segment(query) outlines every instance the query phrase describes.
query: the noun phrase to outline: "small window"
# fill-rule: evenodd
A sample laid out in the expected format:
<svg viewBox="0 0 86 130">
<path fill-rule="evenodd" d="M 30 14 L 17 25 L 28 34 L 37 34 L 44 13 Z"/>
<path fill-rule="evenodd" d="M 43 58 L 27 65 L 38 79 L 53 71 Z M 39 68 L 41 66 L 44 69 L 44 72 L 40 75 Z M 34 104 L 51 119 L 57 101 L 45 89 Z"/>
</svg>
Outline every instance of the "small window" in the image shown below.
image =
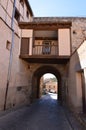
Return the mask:
<svg viewBox="0 0 86 130">
<path fill-rule="evenodd" d="M 15 11 L 15 18 L 17 21 L 17 23 L 20 19 L 20 15 L 17 9 Z"/>
<path fill-rule="evenodd" d="M 7 39 L 6 45 L 6 49 L 9 50 L 11 49 L 11 41 L 10 43 Z"/>
<path fill-rule="evenodd" d="M 26 13 L 28 14 L 26 14 L 29 19 L 29 13 L 28 9 Z"/>
<path fill-rule="evenodd" d="M 20 0 L 21 5 L 24 7 L 24 0 Z"/>
</svg>

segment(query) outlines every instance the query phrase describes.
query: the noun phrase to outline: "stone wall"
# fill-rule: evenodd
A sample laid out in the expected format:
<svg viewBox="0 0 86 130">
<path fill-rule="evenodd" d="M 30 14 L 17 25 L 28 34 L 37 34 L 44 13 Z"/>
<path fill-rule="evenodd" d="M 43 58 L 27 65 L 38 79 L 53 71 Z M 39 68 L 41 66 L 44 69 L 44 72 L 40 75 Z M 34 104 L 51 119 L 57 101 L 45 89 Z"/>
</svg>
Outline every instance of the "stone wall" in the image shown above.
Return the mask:
<svg viewBox="0 0 86 130">
<path fill-rule="evenodd" d="M 18 23 L 18 22 L 14 17 L 14 33 L 15 31 L 14 38 L 14 43 L 13 54 L 12 61 L 11 74 L 9 84 L 9 86 L 7 98 L 7 108 L 9 108 L 20 104 L 24 104 L 27 102 L 29 102 L 29 93 L 30 91 L 28 85 L 29 87 L 29 76 L 28 67 L 28 63 L 20 59 L 19 60 L 20 49 L 21 31 L 19 28 Z M 5 95 L 7 84 L 8 69 L 9 63 L 10 50 L 11 46 L 12 38 L 12 31 L 11 26 L 12 18 L 13 4 L 14 0 L 0 0 L 0 110 L 2 110 L 4 106 Z M 24 21 L 31 21 L 32 19 L 32 11 L 28 2 L 27 0 L 27 6 L 25 0 L 24 3 L 23 7 L 19 0 L 16 0 L 16 7 L 19 13 L 19 20 Z M 29 12 L 28 17 L 27 15 L 27 11 Z"/>
<path fill-rule="evenodd" d="M 10 107 L 15 106 L 21 104 L 26 104 L 24 103 L 29 102 L 29 90 L 30 92 L 28 85 L 29 87 L 29 76 L 30 76 L 29 74 L 28 63 L 20 59 L 19 60 L 20 48 L 20 39 L 15 33 L 14 35 L 14 41 L 13 56 L 12 60 L 11 75 L 9 84 L 8 95 L 7 104 L 7 108 Z M 0 43 L 0 110 L 2 110 L 4 105 L 5 92 L 6 90 L 7 78 L 9 62 L 10 51 L 7 47 L 7 41 L 9 41 L 11 45 L 12 32 L 10 28 L 1 20 L 3 19 L 0 19 L 0 38 L 1 36 Z"/>
<path fill-rule="evenodd" d="M 33 85 L 35 81 L 36 80 L 32 80 L 35 79 L 33 77 L 36 71 L 38 71 L 37 76 L 36 74 L 35 77 L 36 75 L 38 79 L 38 77 L 41 78 L 40 76 L 40 72 L 38 70 L 41 68 L 42 68 L 41 71 L 41 76 L 42 76 L 47 73 L 52 73 L 53 74 L 56 76 L 59 75 L 55 72 L 54 71 L 53 73 L 53 69 L 48 71 L 47 70 L 43 72 L 43 69 L 46 69 L 46 66 L 48 66 L 48 68 L 52 67 L 59 71 L 61 78 L 60 76 L 61 80 L 61 86 L 60 90 L 62 89 L 63 91 L 63 92 L 61 91 L 59 92 L 61 92 L 62 96 L 62 100 L 65 100 L 63 99 L 65 94 L 64 94 L 64 90 L 65 88 L 64 84 L 66 77 L 66 72 L 67 68 L 66 64 L 39 64 L 35 63 L 37 64 L 29 64 L 30 66 L 30 70 L 29 70 L 31 74 L 30 75 L 30 80 L 28 81 L 32 84 L 29 84 L 29 88 L 31 88 L 31 92 L 33 88 L 35 92 L 35 96 L 36 96 L 37 88 L 35 88 L 39 86 L 33 86 Z M 56 75 L 54 74 L 55 73 L 56 73 Z M 32 95 L 32 92 L 31 93 Z"/>
<path fill-rule="evenodd" d="M 85 102 L 86 100 L 86 58 L 85 60 L 86 54 L 86 39 L 72 55 L 70 58 L 70 62 L 68 64 L 69 67 L 67 68 L 69 68 L 68 73 L 68 92 L 67 97 L 69 101 L 68 102 L 69 105 L 72 110 L 76 112 L 83 112 L 83 104 L 85 108 L 86 106 Z"/>
<path fill-rule="evenodd" d="M 71 56 L 70 61 L 68 65 L 69 66 L 68 69 L 68 74 L 67 89 L 67 104 L 69 105 L 70 109 L 74 111 L 75 112 L 80 113 L 78 112 L 82 112 L 82 94 L 81 83 L 78 82 L 82 79 L 77 77 L 82 74 L 79 72 L 81 71 L 81 67 L 79 62 L 79 58 L 77 52 L 76 52 Z"/>
</svg>

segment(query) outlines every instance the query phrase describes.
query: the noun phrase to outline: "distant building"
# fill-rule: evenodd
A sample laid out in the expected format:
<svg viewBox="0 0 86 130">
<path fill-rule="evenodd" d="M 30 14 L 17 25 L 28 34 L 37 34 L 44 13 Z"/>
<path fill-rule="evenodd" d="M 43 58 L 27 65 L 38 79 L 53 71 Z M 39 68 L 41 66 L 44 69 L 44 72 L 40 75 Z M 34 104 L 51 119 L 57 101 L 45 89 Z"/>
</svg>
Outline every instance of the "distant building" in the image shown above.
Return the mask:
<svg viewBox="0 0 86 130">
<path fill-rule="evenodd" d="M 51 81 L 51 80 L 45 84 L 45 89 L 46 87 L 47 92 L 58 93 L 58 83 L 55 81 Z"/>
</svg>

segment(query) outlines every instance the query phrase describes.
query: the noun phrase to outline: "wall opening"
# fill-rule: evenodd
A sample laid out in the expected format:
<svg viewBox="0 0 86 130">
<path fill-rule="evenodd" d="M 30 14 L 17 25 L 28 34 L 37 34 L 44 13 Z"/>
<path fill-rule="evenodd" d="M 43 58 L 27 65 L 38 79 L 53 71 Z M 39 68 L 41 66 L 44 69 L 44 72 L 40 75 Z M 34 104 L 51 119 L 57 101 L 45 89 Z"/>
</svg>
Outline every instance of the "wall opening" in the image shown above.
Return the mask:
<svg viewBox="0 0 86 130">
<path fill-rule="evenodd" d="M 52 66 L 47 66 L 49 65 L 45 66 L 45 65 L 41 67 L 40 67 L 34 72 L 32 80 L 32 92 L 31 96 L 32 100 L 34 100 L 38 98 L 40 98 L 40 81 L 41 81 L 43 76 L 48 73 L 50 73 L 54 75 L 54 78 L 55 76 L 58 82 L 58 100 L 61 101 L 62 101 L 62 97 L 61 86 L 61 76 L 59 72 L 56 68 Z"/>
<path fill-rule="evenodd" d="M 77 87 L 77 100 L 78 98 L 77 103 L 79 102 L 79 105 L 81 109 L 81 112 L 86 113 L 86 107 L 85 94 L 85 82 L 84 75 L 84 71 L 83 70 L 81 71 L 76 73 L 76 77 L 77 81 L 76 79 Z"/>
<path fill-rule="evenodd" d="M 85 92 L 85 84 L 84 71 L 81 72 L 81 77 L 82 89 L 82 105 L 83 113 L 86 113 L 86 105 Z"/>
<path fill-rule="evenodd" d="M 58 95 L 58 82 L 56 76 L 50 73 L 48 73 L 44 74 L 40 79 L 40 83 L 39 94 L 40 97 L 48 95 L 51 95 L 49 96 L 53 99 L 57 99 Z"/>
</svg>

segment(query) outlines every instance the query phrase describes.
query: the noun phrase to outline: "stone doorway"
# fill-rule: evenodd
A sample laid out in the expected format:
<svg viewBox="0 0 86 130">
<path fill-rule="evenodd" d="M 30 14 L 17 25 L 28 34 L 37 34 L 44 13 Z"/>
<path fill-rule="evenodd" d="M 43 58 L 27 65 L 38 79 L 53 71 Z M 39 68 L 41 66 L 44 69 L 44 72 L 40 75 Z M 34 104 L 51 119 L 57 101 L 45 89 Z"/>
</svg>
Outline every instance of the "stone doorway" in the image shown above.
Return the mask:
<svg viewBox="0 0 86 130">
<path fill-rule="evenodd" d="M 34 72 L 32 80 L 32 96 L 31 94 L 32 100 L 34 100 L 38 98 L 40 98 L 40 80 L 43 75 L 47 73 L 51 73 L 51 74 L 55 75 L 56 79 L 57 77 L 58 83 L 58 99 L 61 103 L 62 99 L 62 95 L 61 88 L 62 90 L 61 83 L 61 74 L 60 73 L 55 67 L 47 65 L 45 65 L 40 67 Z"/>
<path fill-rule="evenodd" d="M 85 92 L 85 84 L 84 71 L 83 71 L 79 74 L 81 74 L 81 78 L 82 88 L 82 107 L 83 113 L 86 113 L 86 105 Z"/>
<path fill-rule="evenodd" d="M 77 85 L 77 96 L 78 100 L 77 103 L 79 100 L 79 105 L 80 103 L 79 107 L 79 111 L 82 113 L 86 113 L 86 107 L 85 94 L 85 84 L 84 71 L 83 70 L 79 72 L 78 71 L 76 75 L 77 77 L 76 76 L 77 81 L 76 79 L 77 83 L 76 81 Z"/>
</svg>

